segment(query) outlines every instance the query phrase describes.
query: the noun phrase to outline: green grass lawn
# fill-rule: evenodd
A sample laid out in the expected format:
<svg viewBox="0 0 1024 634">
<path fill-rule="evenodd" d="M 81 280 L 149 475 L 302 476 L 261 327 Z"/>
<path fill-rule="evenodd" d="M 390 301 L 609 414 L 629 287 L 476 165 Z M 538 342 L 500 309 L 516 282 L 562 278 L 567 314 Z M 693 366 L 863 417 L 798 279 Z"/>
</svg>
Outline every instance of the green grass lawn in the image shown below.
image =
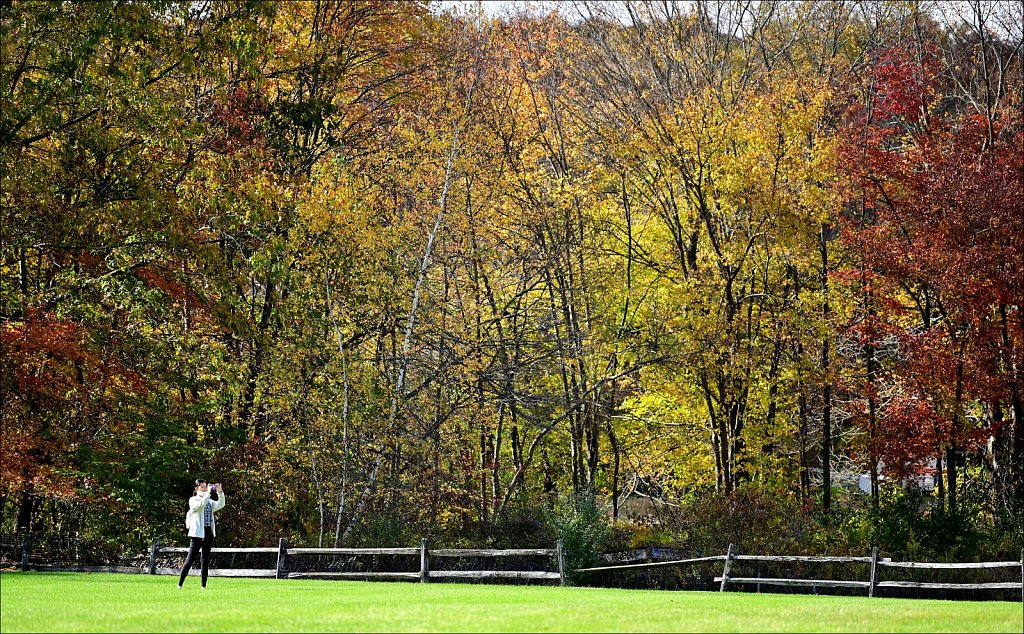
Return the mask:
<svg viewBox="0 0 1024 634">
<path fill-rule="evenodd" d="M 0 631 L 259 631 L 282 632 L 315 631 L 538 631 L 555 632 L 594 631 L 897 632 L 1021 632 L 1024 627 L 1024 612 L 1019 602 L 966 602 L 737 593 L 721 593 L 519 586 L 212 578 L 206 591 L 199 588 L 198 579 L 190 577 L 183 590 L 177 590 L 174 577 L 116 574 L 10 572 L 0 574 Z"/>
</svg>

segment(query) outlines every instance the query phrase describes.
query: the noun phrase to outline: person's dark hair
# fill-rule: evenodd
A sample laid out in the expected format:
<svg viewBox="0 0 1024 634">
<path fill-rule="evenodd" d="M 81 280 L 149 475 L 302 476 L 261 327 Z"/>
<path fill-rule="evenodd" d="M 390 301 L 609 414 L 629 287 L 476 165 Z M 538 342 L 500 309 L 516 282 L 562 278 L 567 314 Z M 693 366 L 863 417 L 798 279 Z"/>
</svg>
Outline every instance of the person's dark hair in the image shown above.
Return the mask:
<svg viewBox="0 0 1024 634">
<path fill-rule="evenodd" d="M 195 482 L 195 488 L 197 488 L 203 484 L 207 484 L 207 481 L 203 479 L 196 479 Z"/>
</svg>

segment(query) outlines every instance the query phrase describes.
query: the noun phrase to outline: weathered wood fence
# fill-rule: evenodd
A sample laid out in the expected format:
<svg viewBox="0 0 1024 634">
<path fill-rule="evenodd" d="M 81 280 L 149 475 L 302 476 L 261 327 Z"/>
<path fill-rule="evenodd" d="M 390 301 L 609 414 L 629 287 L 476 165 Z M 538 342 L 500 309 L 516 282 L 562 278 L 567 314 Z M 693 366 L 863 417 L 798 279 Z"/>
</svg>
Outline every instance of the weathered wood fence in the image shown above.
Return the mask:
<svg viewBox="0 0 1024 634">
<path fill-rule="evenodd" d="M 282 538 L 277 548 L 213 548 L 210 553 L 257 553 L 277 555 L 276 569 L 221 568 L 208 570 L 211 576 L 266 577 L 282 579 L 293 578 L 344 579 L 386 579 L 411 580 L 426 583 L 434 579 L 520 579 L 557 581 L 564 586 L 566 582 L 566 559 L 562 540 L 557 541 L 556 549 L 430 549 L 426 539 L 421 540 L 421 547 L 389 548 L 319 548 L 289 547 L 287 540 Z M 295 557 L 310 556 L 406 556 L 410 558 L 410 569 L 418 558 L 419 568 L 396 572 L 370 571 L 328 571 L 294 572 L 289 570 L 287 563 Z M 500 558 L 505 557 L 549 557 L 556 560 L 557 571 L 510 570 L 431 570 L 431 560 L 446 558 Z M 150 548 L 148 574 L 180 574 L 180 569 L 157 566 L 160 554 L 187 553 L 188 547 L 162 547 L 157 537 Z"/>
<path fill-rule="evenodd" d="M 638 570 L 684 566 L 715 561 L 723 561 L 722 575 L 714 578 L 714 582 L 719 583 L 719 591 L 725 592 L 730 584 L 755 584 L 760 585 L 861 588 L 866 590 L 869 597 L 875 597 L 878 589 L 895 588 L 970 590 L 1003 589 L 1021 589 L 1024 602 L 1024 548 L 1019 561 L 954 563 L 901 562 L 879 557 L 879 549 L 874 547 L 870 557 L 811 556 L 771 556 L 738 554 L 734 545 L 730 543 L 725 555 L 645 563 L 616 565 L 586 568 L 572 571 L 578 573 L 587 573 Z M 779 563 L 831 563 L 870 564 L 869 578 L 865 580 L 851 579 L 813 579 L 745 577 L 731 575 L 733 563 L 740 561 L 772 562 Z M 880 580 L 880 569 L 885 567 L 910 569 L 957 570 L 1008 568 L 1018 568 L 1022 579 L 1018 582 L 964 583 L 950 583 Z"/>
<path fill-rule="evenodd" d="M 15 560 L 22 571 L 34 570 L 60 572 L 101 572 L 124 573 L 136 573 L 143 572 L 137 567 L 121 565 L 56 565 L 40 562 L 40 554 L 38 545 L 33 543 L 30 534 L 25 534 L 20 536 L 7 535 L 0 539 L 0 552 L 5 552 L 1 560 L 8 561 L 9 554 L 15 552 Z M 43 562 L 51 561 L 52 554 L 44 554 L 49 550 L 44 546 Z M 35 549 L 35 557 L 32 556 Z M 15 539 L 19 543 L 14 543 Z"/>
<path fill-rule="evenodd" d="M 286 578 L 393 579 L 428 582 L 434 579 L 518 579 L 556 581 L 565 586 L 568 573 L 586 574 L 602 572 L 634 571 L 688 566 L 723 561 L 722 574 L 713 578 L 723 593 L 732 585 L 827 587 L 864 589 L 869 597 L 877 596 L 879 590 L 890 589 L 983 590 L 1020 590 L 1024 602 L 1024 548 L 1019 561 L 955 563 L 905 562 L 880 557 L 878 548 L 874 548 L 870 556 L 860 557 L 825 556 L 743 555 L 731 543 L 724 555 L 640 563 L 629 563 L 567 570 L 565 549 L 560 539 L 554 549 L 430 549 L 425 538 L 419 547 L 390 548 L 290 548 L 286 539 L 280 539 L 277 547 L 237 548 L 212 548 L 212 554 L 257 554 L 276 555 L 276 568 L 222 568 L 209 570 L 211 576 Z M 734 564 L 742 562 L 791 563 L 828 563 L 869 565 L 867 579 L 823 579 L 737 576 L 733 572 Z M 408 570 L 395 572 L 375 571 L 289 571 L 288 562 L 302 556 L 398 556 L 411 558 Z M 161 554 L 186 554 L 187 547 L 162 546 L 159 538 L 153 539 L 146 566 L 63 566 L 32 564 L 31 559 L 32 548 L 29 536 L 24 536 L 20 551 L 20 569 L 25 570 L 137 573 L 177 575 L 181 569 L 157 565 Z M 882 580 L 882 571 L 887 568 L 925 570 L 1019 569 L 1020 581 L 972 583 Z M 557 570 L 431 570 L 431 562 L 440 559 L 463 558 L 499 558 L 504 557 L 547 557 L 554 560 Z"/>
</svg>

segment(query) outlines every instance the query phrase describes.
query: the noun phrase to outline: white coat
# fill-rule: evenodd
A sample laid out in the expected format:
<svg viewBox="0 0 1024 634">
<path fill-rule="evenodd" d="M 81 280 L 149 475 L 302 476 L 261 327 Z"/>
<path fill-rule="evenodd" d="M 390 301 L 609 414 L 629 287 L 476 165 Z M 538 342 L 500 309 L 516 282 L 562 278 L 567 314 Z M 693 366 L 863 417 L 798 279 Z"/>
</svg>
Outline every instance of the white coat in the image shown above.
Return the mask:
<svg viewBox="0 0 1024 634">
<path fill-rule="evenodd" d="M 203 513 L 205 505 L 210 501 L 210 491 L 206 492 L 200 492 L 190 498 L 189 503 L 189 509 L 186 515 L 186 526 L 188 530 L 189 537 L 205 538 L 205 529 L 203 519 Z M 214 536 L 216 535 L 216 512 L 224 508 L 226 504 L 225 496 L 223 492 L 219 492 L 219 499 L 213 503 L 211 522 L 211 529 Z"/>
</svg>

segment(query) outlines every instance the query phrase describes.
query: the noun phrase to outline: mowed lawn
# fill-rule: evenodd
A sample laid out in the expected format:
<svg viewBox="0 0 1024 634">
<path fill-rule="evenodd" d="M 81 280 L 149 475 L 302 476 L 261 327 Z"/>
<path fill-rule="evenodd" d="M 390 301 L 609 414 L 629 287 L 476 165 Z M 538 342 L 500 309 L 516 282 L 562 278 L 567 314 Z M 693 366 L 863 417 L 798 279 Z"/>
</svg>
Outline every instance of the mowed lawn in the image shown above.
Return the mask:
<svg viewBox="0 0 1024 634">
<path fill-rule="evenodd" d="M 175 577 L 116 574 L 8 572 L 0 574 L 0 631 L 160 631 L 215 632 L 256 631 L 279 632 L 320 631 L 529 631 L 558 632 L 633 631 L 846 632 L 1021 632 L 1024 624 L 1021 602 L 965 602 L 761 594 L 631 590 L 561 587 L 212 578 L 206 590 L 200 589 L 197 578 L 190 577 L 184 589 L 177 590 Z"/>
</svg>

